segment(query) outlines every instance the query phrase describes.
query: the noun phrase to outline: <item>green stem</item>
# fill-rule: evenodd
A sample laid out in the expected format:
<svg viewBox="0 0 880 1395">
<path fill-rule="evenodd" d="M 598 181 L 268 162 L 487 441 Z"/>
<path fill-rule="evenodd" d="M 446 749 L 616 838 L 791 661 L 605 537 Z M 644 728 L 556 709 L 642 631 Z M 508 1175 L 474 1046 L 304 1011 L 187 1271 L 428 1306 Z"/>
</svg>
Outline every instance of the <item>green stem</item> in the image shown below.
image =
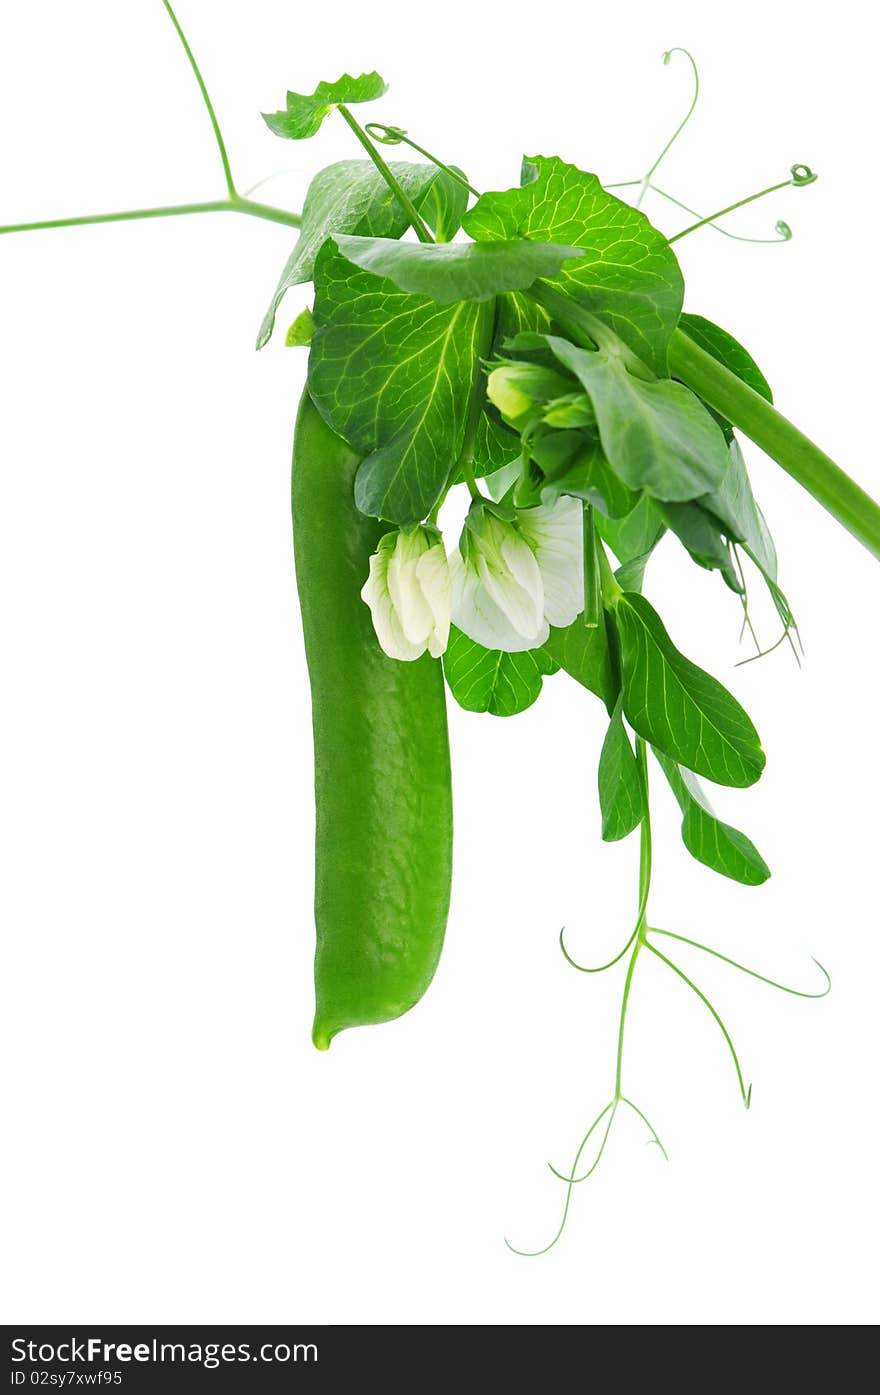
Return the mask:
<svg viewBox="0 0 880 1395">
<path fill-rule="evenodd" d="M 684 382 L 711 406 L 726 417 L 798 482 L 845 528 L 876 557 L 880 560 L 880 506 L 833 461 L 769 403 L 694 342 L 682 329 L 676 329 L 671 338 L 669 348 L 670 373 Z"/>
<path fill-rule="evenodd" d="M 597 546 L 597 539 L 593 506 L 585 502 L 583 506 L 583 564 L 584 598 L 583 623 L 587 629 L 594 629 L 599 625 L 602 612 L 602 593 Z"/>
<path fill-rule="evenodd" d="M 232 211 L 238 212 L 294 228 L 301 227 L 302 219 L 300 214 L 291 213 L 286 210 L 241 196 L 237 195 L 231 201 Z"/>
<path fill-rule="evenodd" d="M 236 212 L 297 228 L 302 224 L 300 215 L 236 195 L 232 198 L 76 216 L 0 226 L 0 236 L 4 234 L 149 219 L 215 212 Z"/>
<path fill-rule="evenodd" d="M 727 206 L 707 217 L 701 219 L 680 232 L 667 239 L 670 245 L 702 227 L 713 223 L 718 219 L 734 211 L 777 191 L 791 186 L 792 180 L 788 178 Z"/>
<path fill-rule="evenodd" d="M 50 229 L 176 216 L 185 214 L 228 211 L 233 207 L 230 200 L 224 199 L 198 203 L 193 203 L 68 217 L 0 226 L 0 235 Z"/>
<path fill-rule="evenodd" d="M 168 0 L 162 1 L 183 47 L 197 82 L 213 128 L 215 138 L 222 163 L 226 185 L 231 201 L 237 197 L 225 144 L 216 114 L 199 67 L 186 37 Z"/>
<path fill-rule="evenodd" d="M 646 942 L 645 937 L 647 926 L 647 906 L 650 889 L 652 865 L 652 839 L 649 802 L 647 747 L 644 738 L 636 737 L 636 756 L 642 788 L 645 810 L 640 832 L 639 909 L 638 927 L 634 946 L 627 970 L 622 999 L 618 1037 L 614 1099 L 616 1103 L 622 1099 L 622 1061 L 627 1010 L 635 967 L 642 947 Z"/>
<path fill-rule="evenodd" d="M 372 141 L 344 104 L 339 104 L 336 109 L 346 122 L 357 138 L 403 208 L 418 239 L 423 243 L 433 243 L 433 237 L 411 200 L 399 183 Z"/>
<path fill-rule="evenodd" d="M 476 483 L 473 470 L 473 458 L 477 432 L 485 399 L 485 379 L 484 364 L 491 350 L 495 326 L 496 303 L 493 299 L 479 305 L 479 316 L 477 348 L 474 373 L 461 447 L 456 469 L 450 478 L 455 479 L 460 473 L 467 485 L 472 499 L 479 499 L 483 497 Z"/>
</svg>

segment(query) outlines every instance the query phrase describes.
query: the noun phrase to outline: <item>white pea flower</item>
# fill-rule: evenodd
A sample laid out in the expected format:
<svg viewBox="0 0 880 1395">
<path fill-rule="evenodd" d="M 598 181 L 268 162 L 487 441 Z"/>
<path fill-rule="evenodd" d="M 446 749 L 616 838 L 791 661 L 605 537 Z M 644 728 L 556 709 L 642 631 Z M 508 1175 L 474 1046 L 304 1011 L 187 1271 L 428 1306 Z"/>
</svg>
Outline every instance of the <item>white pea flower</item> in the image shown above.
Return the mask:
<svg viewBox="0 0 880 1395">
<path fill-rule="evenodd" d="M 449 566 L 452 582 L 452 620 L 463 632 L 486 648 L 514 653 L 541 646 L 549 636 L 549 625 L 564 626 L 571 624 L 584 607 L 582 507 L 578 500 L 565 496 L 552 505 L 519 510 L 510 522 L 485 505 L 476 505 L 468 516 L 459 549 L 450 556 Z"/>
<path fill-rule="evenodd" d="M 381 648 L 390 658 L 412 662 L 426 651 L 438 658 L 446 649 L 450 627 L 451 594 L 449 566 L 440 533 L 434 528 L 417 527 L 412 529 L 390 532 L 381 538 L 377 552 L 371 556 L 369 576 L 361 591 L 362 598 L 370 608 L 374 628 Z"/>
</svg>

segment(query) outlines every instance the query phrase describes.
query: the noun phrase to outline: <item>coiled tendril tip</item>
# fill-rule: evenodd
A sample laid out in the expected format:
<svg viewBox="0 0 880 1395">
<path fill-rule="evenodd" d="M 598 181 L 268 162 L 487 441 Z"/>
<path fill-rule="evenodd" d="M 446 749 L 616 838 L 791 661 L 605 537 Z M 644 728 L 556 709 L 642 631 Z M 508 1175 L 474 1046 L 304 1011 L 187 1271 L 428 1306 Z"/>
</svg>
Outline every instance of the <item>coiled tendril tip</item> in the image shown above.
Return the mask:
<svg viewBox="0 0 880 1395">
<path fill-rule="evenodd" d="M 804 164 L 797 163 L 791 166 L 791 183 L 796 187 L 802 187 L 810 184 L 814 182 L 818 179 L 818 175 L 812 171 L 810 167 Z"/>
<path fill-rule="evenodd" d="M 403 143 L 406 133 L 404 129 L 396 126 L 378 122 L 365 123 L 365 129 L 372 139 L 386 145 L 395 145 Z"/>
</svg>

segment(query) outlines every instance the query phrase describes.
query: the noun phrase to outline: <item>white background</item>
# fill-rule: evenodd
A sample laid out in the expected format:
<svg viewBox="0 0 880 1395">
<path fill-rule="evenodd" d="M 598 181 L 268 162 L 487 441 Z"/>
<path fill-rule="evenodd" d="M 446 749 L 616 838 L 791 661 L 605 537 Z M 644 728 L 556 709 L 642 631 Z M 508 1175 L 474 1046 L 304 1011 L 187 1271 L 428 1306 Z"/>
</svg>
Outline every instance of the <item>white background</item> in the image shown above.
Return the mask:
<svg viewBox="0 0 880 1395">
<path fill-rule="evenodd" d="M 624 1081 L 668 1144 L 667 1167 L 634 1119 L 622 1119 L 599 1173 L 578 1191 L 564 1242 L 543 1260 L 516 1259 L 502 1244 L 540 1245 L 555 1229 L 563 1190 L 545 1164 L 564 1165 L 611 1090 L 620 975 L 588 980 L 565 966 L 555 939 L 563 922 L 583 958 L 617 947 L 634 904 L 636 845 L 602 846 L 594 790 L 601 706 L 560 676 L 528 714 L 503 722 L 451 710 L 457 818 L 456 881 L 445 958 L 425 1002 L 396 1024 L 343 1034 L 326 1056 L 310 1047 L 312 823 L 308 692 L 293 582 L 288 509 L 289 442 L 305 357 L 276 341 L 256 356 L 253 337 L 293 236 L 284 228 L 223 216 L 0 239 L 0 656 L 2 1001 L 4 1320 L 281 1321 L 586 1324 L 853 1324 L 876 1318 L 877 802 L 878 565 L 754 447 L 747 456 L 776 537 L 808 655 L 800 673 L 786 650 L 739 670 L 737 600 L 665 543 L 648 584 L 678 643 L 731 686 L 755 717 L 769 755 L 766 777 L 751 793 L 718 792 L 718 810 L 749 831 L 775 869 L 767 887 L 748 891 L 702 870 L 680 848 L 674 804 L 659 784 L 655 919 L 806 987 L 817 981 L 810 952 L 830 966 L 835 992 L 818 1005 L 780 996 L 709 961 L 687 961 L 727 1017 L 756 1090 L 746 1115 L 718 1032 L 697 1001 L 657 963 L 640 964 L 633 992 Z M 781 216 L 796 229 L 789 246 L 747 246 L 705 231 L 680 244 L 690 307 L 722 322 L 751 346 L 787 412 L 876 495 L 875 276 L 871 270 L 876 72 L 861 6 L 653 4 L 521 6 L 494 3 L 293 5 L 180 0 L 179 9 L 221 115 L 239 185 L 294 167 L 261 195 L 298 208 L 311 171 L 354 150 L 340 122 L 309 145 L 281 145 L 258 117 L 321 79 L 377 66 L 393 84 L 376 116 L 405 126 L 488 188 L 515 182 L 521 152 L 557 153 L 614 180 L 641 174 L 688 103 L 687 66 L 662 67 L 662 50 L 682 43 L 698 55 L 705 92 L 699 115 L 663 169 L 663 184 L 705 211 L 783 177 L 792 160 L 809 161 L 822 178 L 742 213 L 736 228 L 763 236 Z M 222 195 L 221 173 L 200 99 L 159 0 L 5 7 L 0 32 L 0 222 Z M 669 233 L 683 223 L 654 201 L 647 208 Z M 284 304 L 282 329 L 308 299 L 304 287 Z"/>
</svg>

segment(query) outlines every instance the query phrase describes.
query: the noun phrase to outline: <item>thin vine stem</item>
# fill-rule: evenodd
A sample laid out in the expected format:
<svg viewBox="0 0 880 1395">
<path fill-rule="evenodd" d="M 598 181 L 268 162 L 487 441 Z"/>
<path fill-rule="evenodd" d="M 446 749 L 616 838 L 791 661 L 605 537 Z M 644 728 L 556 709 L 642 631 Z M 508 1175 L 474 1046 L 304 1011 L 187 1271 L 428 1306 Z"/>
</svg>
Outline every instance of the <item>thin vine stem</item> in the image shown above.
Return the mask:
<svg viewBox="0 0 880 1395">
<path fill-rule="evenodd" d="M 244 214 L 298 229 L 301 225 L 301 215 L 237 195 L 233 198 L 228 198 L 175 205 L 168 205 L 129 210 L 97 213 L 0 226 L 0 236 L 7 234 L 164 218 L 195 214 L 228 212 Z"/>
<path fill-rule="evenodd" d="M 751 1084 L 746 1088 L 738 1056 L 730 1034 L 719 1014 L 708 998 L 696 984 L 680 967 L 662 953 L 650 940 L 646 939 L 645 943 L 650 952 L 658 958 L 689 987 L 705 1006 L 719 1027 L 731 1055 L 735 1068 L 741 1096 L 746 1109 L 750 1108 L 752 1089 Z"/>
<path fill-rule="evenodd" d="M 161 0 L 187 57 L 212 126 L 223 169 L 227 192 L 227 198 L 63 217 L 0 226 L 0 235 L 111 223 L 125 222 L 218 212 L 236 212 L 295 228 L 301 227 L 301 215 L 237 194 L 224 138 L 211 98 L 196 58 L 169 0 Z"/>
<path fill-rule="evenodd" d="M 415 206 L 398 181 L 373 142 L 345 104 L 341 103 L 335 108 L 348 125 L 391 190 L 406 213 L 410 223 L 420 242 L 431 244 L 434 240 L 431 233 Z"/>
<path fill-rule="evenodd" d="M 444 162 L 415 141 L 401 128 L 381 122 L 370 122 L 365 124 L 364 130 L 373 140 L 386 145 L 406 144 L 442 171 L 476 197 L 480 197 L 480 191 L 473 186 L 462 173 Z"/>
<path fill-rule="evenodd" d="M 564 957 L 571 967 L 582 973 L 589 974 L 597 974 L 602 973 L 613 967 L 622 960 L 632 945 L 638 933 L 639 925 L 638 920 L 636 925 L 621 950 L 610 960 L 598 966 L 585 966 L 576 961 L 570 954 L 564 942 L 565 926 L 561 929 L 559 937 L 559 944 Z"/>
<path fill-rule="evenodd" d="M 638 937 L 645 932 L 647 924 L 647 910 L 651 879 L 652 843 L 647 778 L 647 759 L 639 764 L 640 778 L 642 782 L 645 814 L 642 821 L 640 834 L 639 899 L 634 928 L 622 949 L 610 960 L 600 966 L 585 966 L 576 961 L 569 953 L 564 942 L 565 926 L 561 929 L 559 939 L 560 947 L 567 962 L 580 973 L 593 974 L 601 973 L 613 967 L 622 960 Z M 604 560 L 606 569 L 608 564 L 603 550 L 599 546 L 598 553 L 600 564 Z M 636 742 L 638 760 L 640 746 L 645 747 L 641 737 Z"/>
<path fill-rule="evenodd" d="M 652 874 L 652 837 L 649 798 L 649 787 L 647 745 L 641 736 L 636 737 L 636 758 L 642 790 L 644 811 L 640 829 L 639 900 L 639 916 L 634 948 L 628 967 L 623 992 L 618 1037 L 615 1082 L 615 1101 L 620 1100 L 622 1092 L 622 1069 L 625 1028 L 630 992 L 634 973 L 639 954 L 644 943 L 647 923 L 647 910 Z"/>
<path fill-rule="evenodd" d="M 670 236 L 667 240 L 670 245 L 678 241 L 703 227 L 714 223 L 719 219 L 737 210 L 791 185 L 791 178 L 776 183 L 726 206 L 709 216 L 700 219 L 679 232 Z"/>
<path fill-rule="evenodd" d="M 829 974 L 822 964 L 812 955 L 811 960 L 819 969 L 826 981 L 826 985 L 821 992 L 808 992 L 790 987 L 768 977 L 736 961 L 717 950 L 678 933 L 651 927 L 650 934 L 670 938 L 699 950 L 723 962 L 737 970 L 785 993 L 802 998 L 817 1000 L 826 997 L 831 990 L 832 982 Z"/>
<path fill-rule="evenodd" d="M 230 200 L 235 200 L 237 195 L 225 143 L 216 113 L 197 61 L 169 0 L 161 0 L 172 23 L 185 52 L 197 82 L 210 119 L 223 168 L 226 185 Z"/>
<path fill-rule="evenodd" d="M 686 57 L 691 66 L 694 80 L 694 89 L 692 99 L 687 112 L 645 175 L 640 182 L 641 186 L 635 205 L 639 209 L 651 183 L 652 177 L 661 163 L 688 123 L 696 107 L 699 97 L 699 74 L 695 60 L 688 50 L 680 47 L 674 47 L 663 54 L 664 65 L 668 65 L 673 54 L 680 53 Z"/>
<path fill-rule="evenodd" d="M 713 222 L 709 224 L 714 231 L 732 240 L 762 245 L 773 245 L 790 241 L 793 235 L 789 225 L 779 219 L 775 226 L 778 236 L 771 238 L 758 238 L 735 233 Z M 652 181 L 648 186 L 649 190 L 696 218 L 703 217 L 697 210 L 662 189 Z M 635 187 L 642 184 L 642 180 L 636 179 L 605 184 L 602 186 L 607 190 Z"/>
</svg>

